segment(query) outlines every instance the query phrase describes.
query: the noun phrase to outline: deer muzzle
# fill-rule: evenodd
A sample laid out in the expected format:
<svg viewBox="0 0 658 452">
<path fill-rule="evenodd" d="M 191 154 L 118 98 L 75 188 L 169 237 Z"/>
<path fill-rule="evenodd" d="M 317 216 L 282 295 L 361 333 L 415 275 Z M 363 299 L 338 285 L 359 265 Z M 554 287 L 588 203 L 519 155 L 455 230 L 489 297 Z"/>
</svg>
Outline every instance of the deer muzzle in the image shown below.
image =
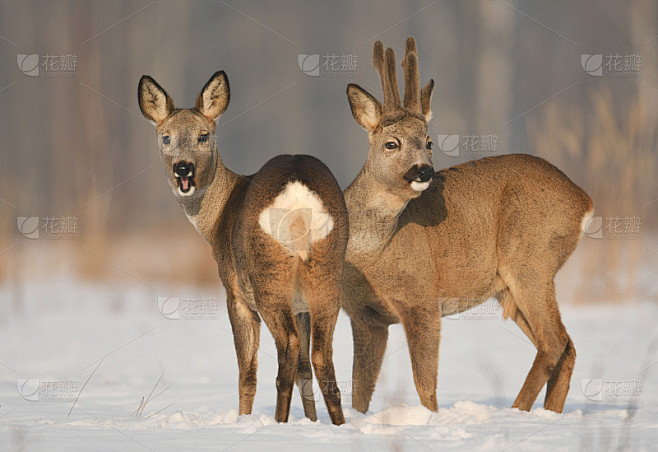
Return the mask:
<svg viewBox="0 0 658 452">
<path fill-rule="evenodd" d="M 434 170 L 432 166 L 428 165 L 414 165 L 404 176 L 404 178 L 410 185 L 413 190 L 418 192 L 424 190 L 428 188 L 434 175 Z"/>
<path fill-rule="evenodd" d="M 194 190 L 195 184 L 194 178 L 195 174 L 195 169 L 194 164 L 190 162 L 181 161 L 173 164 L 173 174 L 178 184 L 179 192 L 184 196 L 188 196 L 192 194 Z"/>
</svg>

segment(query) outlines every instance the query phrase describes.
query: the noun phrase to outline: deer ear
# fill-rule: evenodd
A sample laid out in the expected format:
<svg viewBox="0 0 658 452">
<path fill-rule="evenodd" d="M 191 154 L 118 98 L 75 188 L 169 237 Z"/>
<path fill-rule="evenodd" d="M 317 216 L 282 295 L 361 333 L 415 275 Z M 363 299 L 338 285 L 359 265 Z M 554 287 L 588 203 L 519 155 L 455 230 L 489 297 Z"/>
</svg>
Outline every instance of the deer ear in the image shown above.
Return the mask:
<svg viewBox="0 0 658 452">
<path fill-rule="evenodd" d="M 141 77 L 138 87 L 138 102 L 143 115 L 158 127 L 171 113 L 174 109 L 173 101 L 164 90 L 157 83 L 154 79 L 149 76 L 145 75 Z"/>
<path fill-rule="evenodd" d="M 347 90 L 347 95 L 354 118 L 366 131 L 370 132 L 374 130 L 378 125 L 382 115 L 382 106 L 375 98 L 362 88 L 355 84 L 349 84 Z"/>
<path fill-rule="evenodd" d="M 422 113 L 425 117 L 426 122 L 430 121 L 432 117 L 431 105 L 431 101 L 432 93 L 434 85 L 434 80 L 430 79 L 426 86 L 422 89 L 421 94 L 421 107 Z"/>
<path fill-rule="evenodd" d="M 227 76 L 224 71 L 217 71 L 210 79 L 201 91 L 197 98 L 195 108 L 212 122 L 215 122 L 220 115 L 225 111 L 228 106 L 230 98 L 230 90 Z"/>
</svg>

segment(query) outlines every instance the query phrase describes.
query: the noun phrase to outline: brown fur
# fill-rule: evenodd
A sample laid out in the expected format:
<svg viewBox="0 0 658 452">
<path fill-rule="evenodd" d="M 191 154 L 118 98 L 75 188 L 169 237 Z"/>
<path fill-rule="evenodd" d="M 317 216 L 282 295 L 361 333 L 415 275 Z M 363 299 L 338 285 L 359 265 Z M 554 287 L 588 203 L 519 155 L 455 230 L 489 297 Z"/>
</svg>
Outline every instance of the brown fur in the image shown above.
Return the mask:
<svg viewBox="0 0 658 452">
<path fill-rule="evenodd" d="M 345 192 L 350 219 L 350 235 L 346 259 L 343 306 L 351 319 L 354 340 L 353 407 L 362 412 L 367 410 L 382 363 L 390 324 L 402 322 L 407 337 L 416 387 L 423 406 L 436 411 L 438 407 L 436 393 L 441 317 L 471 308 L 494 296 L 502 304 L 505 316 L 513 319 L 537 347 L 537 357 L 513 406 L 523 410 L 530 409 L 543 385 L 548 384 L 544 408 L 562 412 L 575 359 L 575 349 L 560 318 L 553 282 L 556 273 L 576 247 L 581 233 L 581 220 L 593 210 L 590 197 L 556 168 L 541 158 L 520 154 L 486 158 L 437 172 L 428 188 L 421 192 L 414 191 L 402 176 L 414 165 L 432 162 L 426 120 L 404 113 L 407 109 L 385 99 L 390 111 L 357 85 L 349 85 L 348 96 L 355 119 L 369 132 L 370 151 L 364 168 Z M 413 101 L 414 113 L 421 111 L 425 119 L 431 117 L 430 100 L 433 81 L 422 90 L 420 105 Z M 407 41 L 407 58 L 415 54 L 415 43 Z M 413 81 L 409 89 L 418 90 L 415 76 L 406 74 L 404 79 Z M 391 152 L 384 145 L 393 140 L 402 144 Z M 383 119 L 397 115 L 403 119 L 382 125 Z M 375 43 L 375 55 L 379 54 L 382 44 Z M 385 87 L 389 79 L 380 72 Z"/>
<path fill-rule="evenodd" d="M 288 421 L 293 382 L 297 381 L 303 397 L 305 414 L 313 420 L 317 419 L 312 391 L 312 362 L 333 424 L 344 423 L 332 358 L 332 337 L 340 306 L 341 282 L 348 231 L 347 213 L 341 190 L 328 168 L 314 157 L 303 155 L 281 155 L 269 161 L 253 176 L 240 176 L 225 167 L 217 151 L 214 134 L 216 120 L 228 106 L 229 98 L 228 80 L 223 72 L 217 72 L 209 81 L 199 95 L 194 109 L 175 110 L 167 93 L 149 76 L 141 77 L 138 93 L 140 106 L 144 115 L 156 124 L 163 160 L 170 184 L 187 215 L 212 247 L 220 277 L 226 289 L 228 310 L 233 332 L 239 368 L 240 415 L 251 413 L 256 387 L 257 355 L 261 317 L 273 335 L 278 352 L 277 399 L 275 418 L 280 422 Z M 299 181 L 319 197 L 335 225 L 327 236 L 294 255 L 272 236 L 264 232 L 259 223 L 259 216 L 291 181 Z M 172 167 L 180 161 L 194 163 L 196 190 L 191 196 L 180 195 Z M 300 299 L 307 303 L 309 311 L 294 315 L 292 299 Z M 210 136 L 206 143 L 198 139 L 204 133 Z M 162 142 L 165 135 L 172 141 L 168 146 Z"/>
</svg>

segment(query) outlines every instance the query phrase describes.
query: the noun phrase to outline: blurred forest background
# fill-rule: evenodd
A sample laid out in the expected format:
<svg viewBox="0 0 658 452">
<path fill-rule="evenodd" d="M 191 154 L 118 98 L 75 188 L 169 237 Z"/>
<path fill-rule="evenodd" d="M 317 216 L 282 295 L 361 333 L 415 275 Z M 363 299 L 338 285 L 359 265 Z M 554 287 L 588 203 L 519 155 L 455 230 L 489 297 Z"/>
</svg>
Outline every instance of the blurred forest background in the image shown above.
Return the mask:
<svg viewBox="0 0 658 452">
<path fill-rule="evenodd" d="M 657 160 L 658 90 L 658 3 L 654 0 L 615 1 L 465 1 L 331 2 L 173 1 L 157 0 L 90 1 L 0 0 L 0 129 L 2 155 L 0 173 L 0 283 L 19 287 L 27 282 L 71 275 L 85 279 L 138 283 L 167 282 L 219 285 L 208 245 L 188 222 L 163 177 L 154 129 L 140 114 L 135 91 L 141 74 L 152 75 L 181 107 L 192 106 L 199 91 L 214 71 L 225 69 L 231 84 L 231 104 L 216 127 L 220 152 L 226 165 L 239 173 L 255 173 L 267 159 L 281 153 L 307 153 L 319 157 L 332 169 L 343 188 L 351 182 L 367 159 L 367 137 L 352 118 L 345 94 L 346 85 L 354 81 L 381 98 L 379 81 L 371 62 L 372 43 L 379 38 L 400 56 L 407 36 L 415 36 L 419 44 L 421 83 L 434 77 L 433 118 L 429 130 L 436 143 L 442 135 L 459 135 L 459 152 L 434 151 L 435 168 L 443 168 L 484 156 L 511 153 L 531 153 L 548 159 L 592 195 L 601 224 L 583 242 L 565 272 L 572 299 L 591 301 L 658 296 L 654 279 L 658 262 L 658 244 L 655 239 L 658 205 Z M 21 235 L 16 218 L 33 216 L 60 218 L 75 218 L 73 236 L 34 240 Z M 319 76 L 305 73 L 299 67 L 299 55 L 320 55 Z M 349 57 L 352 69 L 323 67 L 325 62 Z M 39 76 L 28 75 L 30 60 L 22 56 L 38 54 Z M 67 56 L 66 63 L 55 69 L 53 57 Z"/>
</svg>

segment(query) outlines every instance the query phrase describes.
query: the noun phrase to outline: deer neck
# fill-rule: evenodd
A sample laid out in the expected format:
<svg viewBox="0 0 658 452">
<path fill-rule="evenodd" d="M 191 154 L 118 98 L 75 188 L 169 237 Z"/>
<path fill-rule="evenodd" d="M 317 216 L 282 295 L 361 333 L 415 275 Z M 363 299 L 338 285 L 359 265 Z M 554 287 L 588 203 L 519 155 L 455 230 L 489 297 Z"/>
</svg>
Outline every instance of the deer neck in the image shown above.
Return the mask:
<svg viewBox="0 0 658 452">
<path fill-rule="evenodd" d="M 218 219 L 222 214 L 229 198 L 235 187 L 240 176 L 230 170 L 224 166 L 220 157 L 217 153 L 214 174 L 210 183 L 207 187 L 196 192 L 193 196 L 187 197 L 176 196 L 178 200 L 189 220 L 197 230 L 206 240 L 212 244 L 214 235 L 214 227 Z"/>
<path fill-rule="evenodd" d="M 409 201 L 390 191 L 373 177 L 366 165 L 354 181 L 345 191 L 344 195 L 350 218 L 350 234 L 347 251 L 349 254 L 376 253 L 384 248 L 396 232 L 399 218 Z"/>
</svg>

